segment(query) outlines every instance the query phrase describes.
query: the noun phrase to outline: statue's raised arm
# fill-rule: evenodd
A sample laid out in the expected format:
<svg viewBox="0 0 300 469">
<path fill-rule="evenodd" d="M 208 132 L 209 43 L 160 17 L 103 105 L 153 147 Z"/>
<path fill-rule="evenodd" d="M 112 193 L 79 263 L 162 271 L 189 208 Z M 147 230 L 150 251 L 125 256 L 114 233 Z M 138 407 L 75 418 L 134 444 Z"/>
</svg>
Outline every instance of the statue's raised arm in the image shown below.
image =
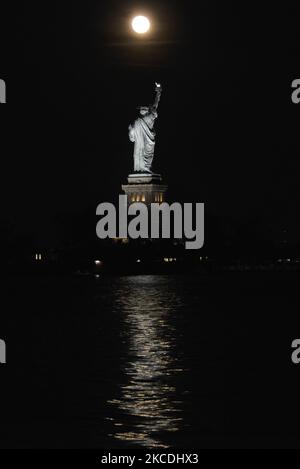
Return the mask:
<svg viewBox="0 0 300 469">
<path fill-rule="evenodd" d="M 156 92 L 155 98 L 154 105 L 153 103 L 152 109 L 156 111 L 157 111 L 158 106 L 160 99 L 162 91 L 162 89 L 161 84 L 157 83 L 155 83 L 156 88 L 155 89 L 155 94 Z"/>
</svg>

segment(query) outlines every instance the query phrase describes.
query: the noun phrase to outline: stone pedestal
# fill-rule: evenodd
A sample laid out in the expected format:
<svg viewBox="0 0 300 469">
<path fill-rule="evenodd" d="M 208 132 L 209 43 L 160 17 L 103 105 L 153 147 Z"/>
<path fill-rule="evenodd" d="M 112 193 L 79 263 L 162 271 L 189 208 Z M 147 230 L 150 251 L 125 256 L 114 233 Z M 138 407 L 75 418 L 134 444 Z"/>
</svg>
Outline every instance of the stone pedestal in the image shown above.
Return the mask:
<svg viewBox="0 0 300 469">
<path fill-rule="evenodd" d="M 167 185 L 162 184 L 162 178 L 160 174 L 140 173 L 134 173 L 127 176 L 128 184 L 122 185 L 122 189 L 128 197 L 128 204 L 136 202 L 142 202 L 148 205 L 152 203 L 161 203 L 165 201 L 165 193 L 168 187 Z"/>
</svg>

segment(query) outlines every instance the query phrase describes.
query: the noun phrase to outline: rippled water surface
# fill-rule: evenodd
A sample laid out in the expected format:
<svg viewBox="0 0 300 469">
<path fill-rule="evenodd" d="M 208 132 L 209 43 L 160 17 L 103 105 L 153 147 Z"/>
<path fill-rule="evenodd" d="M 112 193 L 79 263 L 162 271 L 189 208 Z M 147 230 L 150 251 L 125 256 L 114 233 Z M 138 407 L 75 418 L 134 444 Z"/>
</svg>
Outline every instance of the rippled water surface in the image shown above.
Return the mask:
<svg viewBox="0 0 300 469">
<path fill-rule="evenodd" d="M 184 371 L 183 367 L 182 352 L 179 345 L 180 331 L 176 325 L 176 321 L 172 320 L 172 314 L 176 314 L 181 305 L 181 301 L 173 288 L 168 288 L 168 283 L 164 278 L 157 279 L 151 276 L 125 278 L 119 284 L 115 291 L 115 307 L 122 312 L 120 335 L 120 339 L 127 349 L 127 354 L 121 357 L 122 382 L 120 386 L 120 395 L 118 399 L 109 400 L 108 403 L 116 408 L 119 414 L 117 418 L 111 419 L 114 427 L 112 437 L 121 440 L 136 443 L 147 446 L 165 446 L 158 435 L 173 432 L 179 432 L 183 425 L 182 406 L 182 398 L 176 387 L 176 382 Z"/>
<path fill-rule="evenodd" d="M 226 441 L 241 435 L 280 433 L 279 419 L 289 418 L 288 400 L 282 410 L 273 411 L 279 396 L 269 391 L 278 388 L 278 375 L 281 383 L 292 384 L 288 367 L 282 367 L 283 355 L 278 354 L 276 365 L 267 367 L 261 358 L 269 355 L 268 342 L 264 339 L 269 332 L 269 320 L 262 321 L 261 309 L 267 312 L 274 303 L 273 284 L 267 294 L 263 280 L 249 290 L 248 281 L 239 286 L 236 281 L 192 276 L 144 276 L 59 278 L 17 278 L 7 284 L 6 293 L 10 301 L 10 311 L 4 312 L 4 333 L 8 344 L 8 365 L 5 370 L 6 375 L 1 388 L 6 405 L 4 409 L 0 429 L 1 445 L 5 447 L 87 447 L 94 448 L 145 447 L 154 448 L 226 446 Z M 297 323 L 294 315 L 287 322 L 272 314 L 272 338 L 290 337 Z M 276 296 L 276 306 L 286 306 L 285 297 Z"/>
</svg>

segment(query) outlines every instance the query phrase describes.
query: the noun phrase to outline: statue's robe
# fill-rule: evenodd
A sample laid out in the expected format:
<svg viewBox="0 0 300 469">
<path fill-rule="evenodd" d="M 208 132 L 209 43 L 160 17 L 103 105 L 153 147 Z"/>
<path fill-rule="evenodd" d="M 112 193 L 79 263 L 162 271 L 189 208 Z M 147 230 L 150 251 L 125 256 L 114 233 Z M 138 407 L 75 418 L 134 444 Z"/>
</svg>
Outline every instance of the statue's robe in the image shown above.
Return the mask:
<svg viewBox="0 0 300 469">
<path fill-rule="evenodd" d="M 131 141 L 135 143 L 134 148 L 134 172 L 151 172 L 152 163 L 154 154 L 155 140 L 155 132 L 153 128 L 155 119 L 157 118 L 157 112 L 152 110 L 144 116 L 140 117 L 136 119 L 133 125 L 129 127 L 129 137 Z"/>
</svg>

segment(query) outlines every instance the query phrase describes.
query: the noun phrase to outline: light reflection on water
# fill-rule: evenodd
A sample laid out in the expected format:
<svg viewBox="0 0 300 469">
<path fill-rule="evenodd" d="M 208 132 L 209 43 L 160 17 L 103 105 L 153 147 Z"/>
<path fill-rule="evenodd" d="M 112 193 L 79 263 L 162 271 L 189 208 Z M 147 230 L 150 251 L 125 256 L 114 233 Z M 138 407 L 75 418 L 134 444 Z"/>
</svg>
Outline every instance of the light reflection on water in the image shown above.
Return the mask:
<svg viewBox="0 0 300 469">
<path fill-rule="evenodd" d="M 121 325 L 121 339 L 128 352 L 123 356 L 122 371 L 124 379 L 120 387 L 120 396 L 107 402 L 117 411 L 118 418 L 110 418 L 113 422 L 114 432 L 110 435 L 115 439 L 148 447 L 168 447 L 162 436 L 172 432 L 179 431 L 183 420 L 181 412 L 181 402 L 176 393 L 175 378 L 184 371 L 181 366 L 180 353 L 177 341 L 178 335 L 172 316 L 181 303 L 179 297 L 162 276 L 147 276 L 124 277 L 120 286 L 115 292 L 115 305 L 122 312 Z"/>
</svg>

